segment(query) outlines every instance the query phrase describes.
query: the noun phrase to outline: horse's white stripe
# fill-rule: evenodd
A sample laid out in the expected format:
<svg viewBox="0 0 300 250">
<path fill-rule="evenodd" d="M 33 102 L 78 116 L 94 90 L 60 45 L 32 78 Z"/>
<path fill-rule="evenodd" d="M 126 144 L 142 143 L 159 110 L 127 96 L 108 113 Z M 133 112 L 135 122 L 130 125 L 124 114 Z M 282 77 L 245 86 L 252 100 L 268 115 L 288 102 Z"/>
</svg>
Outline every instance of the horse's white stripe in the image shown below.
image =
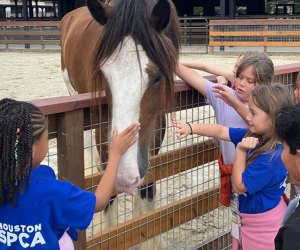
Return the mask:
<svg viewBox="0 0 300 250">
<path fill-rule="evenodd" d="M 121 51 L 118 47 L 110 58 L 106 62 L 103 66 L 102 70 L 109 84 L 113 99 L 112 102 L 112 127 L 116 126 L 121 133 L 129 124 L 139 121 L 140 107 L 141 100 L 147 88 L 148 80 L 148 74 L 146 73 L 146 69 L 148 62 L 148 58 L 140 46 L 138 46 L 138 50 L 140 62 L 139 64 L 135 43 L 131 37 L 126 37 L 122 45 Z M 137 161 L 137 142 L 132 146 L 131 146 L 123 156 L 120 163 L 117 180 L 117 188 L 121 191 L 132 192 L 141 182 Z M 125 83 L 123 85 L 119 83 Z"/>
</svg>

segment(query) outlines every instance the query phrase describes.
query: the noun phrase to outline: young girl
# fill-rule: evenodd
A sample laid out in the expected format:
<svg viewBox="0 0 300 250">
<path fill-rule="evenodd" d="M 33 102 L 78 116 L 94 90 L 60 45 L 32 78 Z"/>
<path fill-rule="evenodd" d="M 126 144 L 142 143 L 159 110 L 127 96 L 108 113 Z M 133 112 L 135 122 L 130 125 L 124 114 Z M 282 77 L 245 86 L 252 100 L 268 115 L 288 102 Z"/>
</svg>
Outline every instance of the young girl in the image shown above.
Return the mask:
<svg viewBox="0 0 300 250">
<path fill-rule="evenodd" d="M 225 126 L 246 128 L 248 124 L 244 121 L 249 113 L 247 107 L 250 95 L 257 85 L 262 84 L 270 84 L 272 80 L 274 72 L 274 67 L 272 61 L 265 54 L 261 54 L 243 60 L 236 70 L 236 86 L 235 90 L 226 86 L 209 82 L 192 69 L 189 68 L 181 64 L 178 65 L 177 75 L 187 83 L 202 94 L 206 99 L 208 104 L 209 104 L 214 108 L 217 123 Z M 230 205 L 231 190 L 230 181 L 235 150 L 234 145 L 230 142 L 220 141 L 221 151 L 218 160 L 220 169 L 221 177 L 220 203 L 226 206 Z M 238 114 L 234 108 L 236 108 L 239 113 Z M 228 105 L 225 101 L 230 102 Z"/>
<path fill-rule="evenodd" d="M 38 108 L 29 103 L 16 101 L 11 99 L 2 99 L 0 103 L 0 221 L 0 249 L 21 249 L 28 248 L 53 250 L 58 249 L 73 249 L 73 243 L 65 232 L 68 228 L 85 230 L 89 225 L 95 212 L 103 210 L 107 205 L 113 191 L 117 170 L 121 156 L 138 138 L 139 124 L 132 124 L 119 135 L 115 128 L 112 133 L 112 138 L 108 165 L 103 177 L 94 193 L 82 190 L 68 182 L 56 180 L 54 172 L 51 168 L 45 165 L 40 165 L 48 151 L 48 138 L 47 119 Z"/>
<path fill-rule="evenodd" d="M 278 143 L 275 133 L 275 119 L 277 111 L 282 107 L 293 103 L 292 97 L 286 89 L 280 85 L 260 85 L 254 91 L 249 101 L 249 108 L 251 112 L 249 119 L 249 129 L 227 127 L 216 124 L 187 124 L 180 121 L 174 121 L 175 131 L 179 138 L 183 138 L 191 133 L 214 137 L 221 140 L 231 141 L 236 145 L 236 149 L 233 166 L 232 183 L 234 192 L 239 193 L 238 202 L 238 210 L 235 219 L 236 223 L 232 229 L 233 238 L 239 241 L 233 240 L 233 249 L 252 249 L 269 250 L 274 249 L 274 238 L 279 228 L 287 206 L 281 197 L 285 191 L 287 171 L 281 159 L 281 154 L 283 149 L 282 145 Z"/>
<path fill-rule="evenodd" d="M 234 67 L 232 70 L 229 70 L 217 67 L 218 66 L 208 64 L 204 62 L 200 61 L 186 61 L 180 62 L 184 65 L 190 68 L 191 68 L 207 72 L 208 73 L 213 74 L 217 76 L 217 83 L 224 84 L 228 85 L 228 81 L 230 82 L 229 86 L 235 88 L 236 75 L 236 71 L 239 66 L 242 62 L 243 60 L 247 60 L 248 58 L 260 56 L 264 57 L 265 53 L 257 51 L 246 51 L 241 53 L 238 57 Z"/>
</svg>

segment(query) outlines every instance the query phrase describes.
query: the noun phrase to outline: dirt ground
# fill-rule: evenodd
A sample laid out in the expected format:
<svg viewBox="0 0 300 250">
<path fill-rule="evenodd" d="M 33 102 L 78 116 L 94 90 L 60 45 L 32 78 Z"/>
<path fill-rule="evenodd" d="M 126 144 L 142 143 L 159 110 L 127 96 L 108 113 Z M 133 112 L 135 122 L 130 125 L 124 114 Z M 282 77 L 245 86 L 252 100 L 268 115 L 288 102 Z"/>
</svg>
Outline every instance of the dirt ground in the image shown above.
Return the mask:
<svg viewBox="0 0 300 250">
<path fill-rule="evenodd" d="M 20 51 L 8 52 L 0 51 L 1 70 L 0 73 L 0 98 L 8 97 L 23 100 L 30 100 L 58 96 L 62 96 L 69 95 L 63 81 L 60 69 L 60 52 L 28 52 Z M 205 62 L 229 69 L 233 67 L 237 57 L 236 55 L 221 55 L 195 54 L 190 53 L 186 54 L 181 54 L 179 59 L 186 60 L 204 60 Z M 294 63 L 300 61 L 299 56 L 270 56 L 274 63 L 274 65 L 278 65 Z M 203 75 L 207 75 L 205 72 L 199 72 Z"/>
</svg>

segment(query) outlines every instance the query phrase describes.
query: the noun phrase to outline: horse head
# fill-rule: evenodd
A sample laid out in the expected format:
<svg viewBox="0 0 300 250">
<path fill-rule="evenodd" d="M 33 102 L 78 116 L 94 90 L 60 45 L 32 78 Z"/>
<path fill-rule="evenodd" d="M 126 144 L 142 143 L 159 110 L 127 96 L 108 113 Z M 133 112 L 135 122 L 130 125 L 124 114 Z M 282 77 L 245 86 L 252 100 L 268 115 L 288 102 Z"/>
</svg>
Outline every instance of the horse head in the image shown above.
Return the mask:
<svg viewBox="0 0 300 250">
<path fill-rule="evenodd" d="M 148 153 L 149 143 L 152 136 L 157 113 L 169 103 L 168 99 L 172 96 L 174 75 L 175 71 L 179 45 L 179 27 L 175 8 L 171 1 L 167 0 L 115 0 L 113 6 L 104 4 L 96 0 L 87 0 L 87 6 L 93 19 L 97 21 L 99 26 L 104 26 L 96 39 L 93 51 L 93 59 L 91 63 L 91 80 L 93 91 L 101 89 L 105 81 L 107 98 L 112 114 L 112 127 L 116 126 L 120 132 L 133 122 L 140 122 L 141 126 L 139 139 L 122 157 L 118 171 L 116 185 L 118 191 L 131 192 L 142 183 L 148 167 Z M 91 22 L 88 26 L 95 25 Z"/>
</svg>

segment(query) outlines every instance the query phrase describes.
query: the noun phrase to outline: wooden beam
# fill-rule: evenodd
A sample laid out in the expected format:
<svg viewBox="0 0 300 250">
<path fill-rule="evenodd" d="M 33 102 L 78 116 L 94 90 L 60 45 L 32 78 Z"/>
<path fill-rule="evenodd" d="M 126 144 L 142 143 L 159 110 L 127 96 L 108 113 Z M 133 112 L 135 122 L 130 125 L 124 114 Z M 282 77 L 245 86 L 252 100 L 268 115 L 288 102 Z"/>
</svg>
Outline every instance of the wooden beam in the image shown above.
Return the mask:
<svg viewBox="0 0 300 250">
<path fill-rule="evenodd" d="M 209 22 L 209 26 L 222 26 L 222 27 L 239 25 L 240 26 L 244 26 L 267 25 L 287 25 L 287 26 L 291 25 L 300 24 L 300 20 L 298 19 L 281 19 L 269 18 L 267 19 L 247 19 L 223 20 L 210 20 Z"/>
<path fill-rule="evenodd" d="M 38 29 L 34 30 L 27 30 L 29 31 L 21 30 L 0 30 L 0 34 L 6 36 L 4 35 L 11 36 L 18 36 L 23 35 L 34 36 L 45 35 L 58 36 L 60 35 L 60 31 L 58 30 L 47 30 Z M 60 42 L 58 40 L 57 38 L 56 42 Z"/>
<path fill-rule="evenodd" d="M 295 37 L 296 36 L 300 36 L 300 31 L 213 31 L 215 32 L 210 32 L 209 35 L 215 37 L 225 37 L 230 36 L 234 37 L 241 36 L 291 36 Z"/>
<path fill-rule="evenodd" d="M 45 115 L 56 115 L 57 113 L 61 113 L 84 108 L 90 109 L 88 107 L 92 106 L 92 96 L 89 92 L 85 94 L 80 94 L 72 96 L 55 97 L 47 98 L 36 100 L 31 100 L 30 102 L 39 107 Z M 275 66 L 275 75 L 283 74 L 296 73 L 300 71 L 299 66 L 300 68 L 300 63 L 294 63 L 292 64 Z M 174 83 L 174 89 L 175 93 L 182 92 L 192 91 L 192 88 L 181 80 L 176 80 Z M 192 94 L 185 94 L 187 98 L 180 97 L 178 93 L 176 98 L 180 98 L 183 100 L 175 102 L 182 103 L 184 99 L 187 99 L 185 105 L 199 105 L 198 98 L 190 98 L 191 96 L 195 96 L 195 94 L 191 95 Z M 105 91 L 100 92 L 99 103 L 106 103 Z M 216 82 L 215 76 L 206 76 L 204 77 L 210 81 Z M 284 68 L 284 71 L 280 70 Z"/>
<path fill-rule="evenodd" d="M 48 45 L 60 45 L 60 41 L 58 40 L 44 40 L 38 39 L 40 40 L 0 40 L 0 44 L 39 44 L 43 45 L 41 44 Z"/>
<path fill-rule="evenodd" d="M 150 174 L 145 179 L 143 184 L 152 183 L 159 180 L 182 172 L 207 163 L 217 159 L 217 157 L 219 150 L 219 145 L 218 141 L 213 139 L 189 146 L 165 153 L 158 155 L 150 157 L 150 168 L 149 166 Z M 91 191 L 95 191 L 96 187 L 100 181 L 104 173 L 97 173 L 85 177 L 85 188 Z M 117 194 L 116 190 L 113 195 Z"/>
<path fill-rule="evenodd" d="M 59 30 L 60 26 L 60 21 L 0 21 L 0 27 L 12 27 L 10 26 L 17 27 L 31 26 L 41 27 L 39 26 L 46 27 L 57 27 Z"/>
<path fill-rule="evenodd" d="M 237 46 L 235 47 L 242 46 L 250 47 L 253 46 L 273 46 L 277 47 L 286 46 L 296 47 L 300 46 L 300 41 L 298 42 L 248 42 L 250 41 L 240 42 L 231 41 L 227 42 L 219 41 L 215 41 L 213 42 L 209 42 L 209 46 Z"/>
<path fill-rule="evenodd" d="M 92 236 L 92 238 L 87 240 L 87 248 L 91 247 L 95 250 L 116 249 L 127 249 L 132 247 L 151 238 L 187 222 L 193 219 L 203 215 L 219 207 L 218 199 L 219 197 L 219 188 L 214 187 L 199 194 L 196 194 L 169 205 L 164 206 L 138 218 L 133 219 L 121 224 L 117 227 Z"/>
<path fill-rule="evenodd" d="M 228 232 L 221 236 L 217 236 L 219 237 L 211 241 L 206 243 L 206 244 L 199 246 L 196 248 L 195 246 L 195 249 L 200 250 L 213 250 L 217 249 L 228 250 L 226 249 L 231 250 L 232 242 L 231 232 Z"/>
</svg>

